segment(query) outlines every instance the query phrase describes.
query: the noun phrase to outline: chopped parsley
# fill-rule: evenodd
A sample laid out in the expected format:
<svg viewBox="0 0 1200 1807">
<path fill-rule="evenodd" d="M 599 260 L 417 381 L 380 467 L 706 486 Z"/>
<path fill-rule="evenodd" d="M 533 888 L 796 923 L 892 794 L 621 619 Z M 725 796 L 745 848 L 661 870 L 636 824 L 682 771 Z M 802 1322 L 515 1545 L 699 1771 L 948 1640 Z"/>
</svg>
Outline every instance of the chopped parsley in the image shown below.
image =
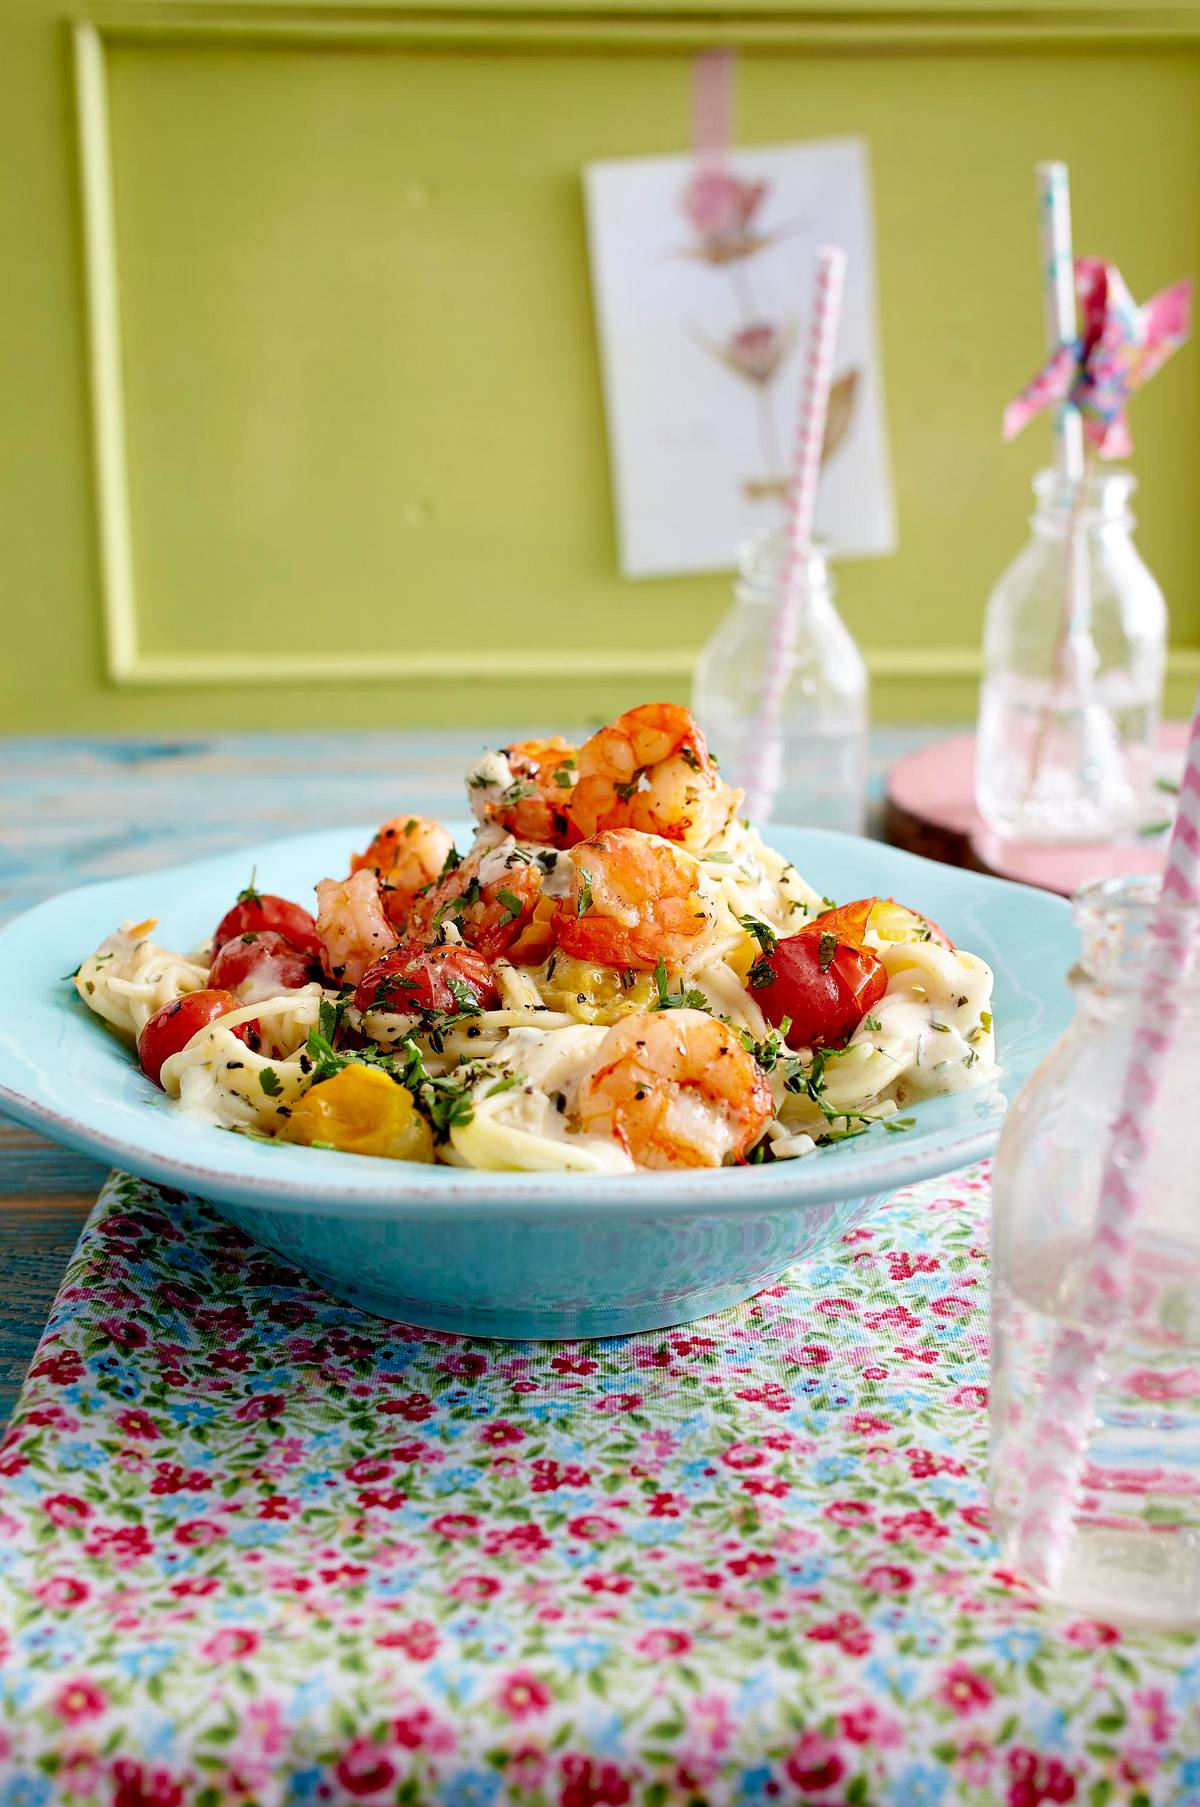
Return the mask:
<svg viewBox="0 0 1200 1807">
<path fill-rule="evenodd" d="M 785 1016 L 778 1027 L 770 1029 L 762 1042 L 756 1041 L 748 1030 L 734 1029 L 744 1046 L 764 1071 L 771 1072 L 783 1061 L 793 1058 L 786 1046 L 786 1038 L 791 1026 L 791 1019 Z"/>
<path fill-rule="evenodd" d="M 516 1088 L 522 1083 L 522 1076 L 515 1074 L 509 1073 L 494 1081 L 484 1094 L 485 1098 L 490 1098 Z"/>
<path fill-rule="evenodd" d="M 501 926 L 509 922 L 517 920 L 520 916 L 524 907 L 522 901 L 510 890 L 501 886 L 496 893 L 498 901 L 504 904 L 506 913 L 501 922 Z"/>
<path fill-rule="evenodd" d="M 776 979 L 775 971 L 766 955 L 760 955 L 754 962 L 750 968 L 747 977 L 749 989 L 761 989 L 771 985 Z"/>
<path fill-rule="evenodd" d="M 881 1020 L 873 1015 L 867 1015 L 863 1021 L 863 1026 L 870 1032 L 880 1032 L 883 1026 Z"/>
<path fill-rule="evenodd" d="M 592 907 L 593 895 L 590 878 L 586 870 L 580 869 L 580 884 L 579 893 L 576 904 L 576 915 L 579 919 Z"/>
<path fill-rule="evenodd" d="M 446 1141 L 453 1128 L 465 1126 L 473 1120 L 472 1089 L 479 1079 L 494 1070 L 485 1062 L 468 1062 L 456 1069 L 454 1074 L 438 1077 L 430 1075 L 416 1041 L 409 1037 L 400 1045 L 404 1063 L 398 1075 L 392 1074 L 411 1092 L 418 1107 L 427 1118 L 438 1141 Z"/>
<path fill-rule="evenodd" d="M 457 1007 L 457 1015 L 473 1015 L 480 1014 L 480 1003 L 477 995 L 471 987 L 464 982 L 447 975 L 447 985 Z"/>
<path fill-rule="evenodd" d="M 281 1095 L 283 1088 L 279 1079 L 273 1068 L 267 1066 L 259 1072 L 259 1081 L 262 1091 L 269 1097 L 277 1097 Z"/>
<path fill-rule="evenodd" d="M 756 939 L 763 955 L 768 955 L 773 952 L 778 940 L 776 932 L 766 923 L 748 914 L 737 917 L 739 922 L 745 931 Z"/>
<path fill-rule="evenodd" d="M 827 1088 L 826 1069 L 830 1060 L 838 1058 L 839 1051 L 817 1047 L 807 1067 L 799 1056 L 789 1056 L 780 1063 L 785 1073 L 785 1090 L 805 1096 L 818 1110 L 826 1125 L 824 1132 L 813 1138 L 819 1146 L 846 1140 L 864 1134 L 876 1119 L 865 1114 L 840 1111 L 831 1106 L 825 1096 Z"/>
<path fill-rule="evenodd" d="M 823 973 L 828 971 L 836 954 L 838 946 L 838 938 L 832 931 L 824 931 L 820 934 L 818 946 L 818 962 Z"/>
<path fill-rule="evenodd" d="M 680 749 L 680 754 L 690 769 L 697 773 L 703 769 L 701 760 L 693 747 L 689 743 L 685 743 Z"/>
<path fill-rule="evenodd" d="M 699 1010 L 711 1014 L 711 1006 L 705 994 L 696 988 L 685 988 L 681 977 L 678 993 L 671 993 L 668 987 L 668 980 L 665 959 L 660 956 L 657 962 L 654 975 L 656 994 L 656 1000 L 648 1007 L 655 1012 L 676 1008 Z"/>
<path fill-rule="evenodd" d="M 915 1125 L 915 1118 L 911 1117 L 889 1117 L 882 1119 L 884 1129 L 890 1133 L 901 1133 L 910 1129 Z"/>
</svg>

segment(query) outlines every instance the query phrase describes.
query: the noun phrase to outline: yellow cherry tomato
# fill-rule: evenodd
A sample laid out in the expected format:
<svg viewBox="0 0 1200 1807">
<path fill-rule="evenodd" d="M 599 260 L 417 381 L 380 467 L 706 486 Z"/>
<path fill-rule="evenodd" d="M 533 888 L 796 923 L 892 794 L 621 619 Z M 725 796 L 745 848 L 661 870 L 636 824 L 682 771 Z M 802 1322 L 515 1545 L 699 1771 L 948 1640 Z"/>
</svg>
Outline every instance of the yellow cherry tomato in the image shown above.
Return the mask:
<svg viewBox="0 0 1200 1807">
<path fill-rule="evenodd" d="M 326 1080 L 315 1083 L 294 1105 L 284 1133 L 292 1141 L 306 1145 L 324 1144 L 340 1151 L 427 1164 L 433 1160 L 433 1138 L 428 1123 L 416 1110 L 411 1092 L 395 1082 L 379 1069 L 353 1063 Z"/>
<path fill-rule="evenodd" d="M 567 1013 L 580 1023 L 610 1025 L 632 1010 L 643 1010 L 649 1007 L 656 995 L 653 974 L 641 972 L 626 975 L 614 968 L 583 961 L 557 952 L 552 974 L 543 980 L 540 987 L 544 1000 L 551 1008 Z"/>
<path fill-rule="evenodd" d="M 869 930 L 880 940 L 887 942 L 932 942 L 952 950 L 953 945 L 937 923 L 892 899 L 876 899 L 873 904 L 868 921 Z"/>
</svg>

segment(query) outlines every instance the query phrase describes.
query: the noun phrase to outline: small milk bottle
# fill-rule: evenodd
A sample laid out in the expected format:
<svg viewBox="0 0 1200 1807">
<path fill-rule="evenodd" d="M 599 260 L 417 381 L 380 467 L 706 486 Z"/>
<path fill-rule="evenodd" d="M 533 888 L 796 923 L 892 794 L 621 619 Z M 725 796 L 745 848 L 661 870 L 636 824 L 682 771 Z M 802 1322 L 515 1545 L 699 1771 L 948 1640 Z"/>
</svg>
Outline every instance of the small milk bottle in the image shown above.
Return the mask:
<svg viewBox="0 0 1200 1807">
<path fill-rule="evenodd" d="M 1051 469 L 1034 479 L 1036 502 L 1028 543 L 995 585 L 987 604 L 976 756 L 976 800 L 980 816 L 995 833 L 1009 840 L 1063 843 L 1099 842 L 1136 830 L 1148 802 L 1164 674 L 1167 619 L 1163 594 L 1135 548 L 1129 504 L 1136 480 L 1126 471 L 1113 470 L 1087 477 L 1077 489 Z"/>
<path fill-rule="evenodd" d="M 771 816 L 777 821 L 861 833 L 864 828 L 869 735 L 868 676 L 863 656 L 834 606 L 834 583 L 825 548 L 815 544 L 806 555 L 791 673 L 782 704 L 783 752 L 781 780 Z M 739 550 L 735 602 L 697 658 L 691 705 L 719 757 L 724 777 L 736 786 L 748 783 L 759 731 L 759 714 L 774 606 L 785 569 L 788 549 L 782 532 L 747 540 Z"/>
<path fill-rule="evenodd" d="M 1082 960 L 1069 976 L 1078 1001 L 1073 1024 L 1008 1109 L 993 1174 L 991 1437 L 991 1514 L 1005 1560 L 1052 1596 L 1097 1619 L 1200 1627 L 1200 1081 L 1200 903 L 1159 904 L 1156 882 L 1140 877 L 1097 881 L 1078 892 L 1074 905 L 1083 940 Z M 1160 957 L 1155 908 L 1171 912 L 1173 1023 L 1154 1095 L 1146 1098 L 1139 1118 L 1147 1149 L 1133 1179 L 1134 1211 L 1119 1267 L 1097 1220 L 1102 1183 L 1114 1131 L 1118 1161 L 1129 1157 L 1129 1136 L 1115 1123 L 1135 1035 L 1144 1042 L 1147 963 Z M 1097 1265 L 1109 1276 L 1106 1288 L 1094 1284 Z M 1067 1429 L 1054 1414 L 1067 1398 Z"/>
</svg>

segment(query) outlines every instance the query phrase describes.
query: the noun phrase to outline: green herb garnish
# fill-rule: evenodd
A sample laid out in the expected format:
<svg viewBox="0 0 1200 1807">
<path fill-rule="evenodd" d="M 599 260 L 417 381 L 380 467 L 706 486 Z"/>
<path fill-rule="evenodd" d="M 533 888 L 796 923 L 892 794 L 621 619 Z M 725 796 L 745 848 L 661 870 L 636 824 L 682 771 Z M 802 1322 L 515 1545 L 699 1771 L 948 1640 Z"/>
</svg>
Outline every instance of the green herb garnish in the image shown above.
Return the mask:
<svg viewBox="0 0 1200 1807">
<path fill-rule="evenodd" d="M 496 893 L 497 899 L 505 905 L 506 915 L 502 919 L 501 926 L 508 922 L 515 921 L 521 916 L 523 908 L 523 902 L 511 891 L 501 886 Z"/>
<path fill-rule="evenodd" d="M 778 938 L 776 933 L 768 924 L 748 914 L 737 917 L 740 925 L 757 940 L 763 955 L 769 955 L 774 951 Z"/>
<path fill-rule="evenodd" d="M 659 1011 L 676 1008 L 700 1010 L 711 1014 L 711 1006 L 705 994 L 696 988 L 685 988 L 681 977 L 679 992 L 674 994 L 669 991 L 665 960 L 660 956 L 657 962 L 654 975 L 657 998 L 650 1006 L 651 1010 Z"/>
</svg>

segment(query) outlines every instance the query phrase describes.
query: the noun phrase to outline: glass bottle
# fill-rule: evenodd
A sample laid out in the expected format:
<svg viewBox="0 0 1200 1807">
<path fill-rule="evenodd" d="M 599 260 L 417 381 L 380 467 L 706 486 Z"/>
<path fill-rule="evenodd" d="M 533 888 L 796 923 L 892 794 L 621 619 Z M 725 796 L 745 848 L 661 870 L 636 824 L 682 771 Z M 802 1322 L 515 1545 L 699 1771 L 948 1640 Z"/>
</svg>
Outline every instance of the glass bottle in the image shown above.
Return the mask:
<svg viewBox="0 0 1200 1807">
<path fill-rule="evenodd" d="M 1007 1562 L 1049 1594 L 1097 1618 L 1162 1625 L 1200 1624 L 1200 1113 L 1200 904 L 1171 903 L 1173 992 L 1178 1008 L 1156 1098 L 1142 1117 L 1149 1155 L 1138 1171 L 1130 1258 L 1119 1265 L 1120 1287 L 1104 1299 L 1089 1279 L 1101 1182 L 1134 1036 L 1144 1032 L 1143 978 L 1155 939 L 1151 926 L 1158 901 L 1156 882 L 1143 876 L 1099 881 L 1078 893 L 1074 904 L 1083 939 L 1082 960 L 1070 976 L 1078 1001 L 1071 1027 L 1009 1108 L 993 1174 L 991 1449 L 992 1517 Z M 1074 1459 L 1067 1436 L 1049 1434 L 1054 1401 L 1046 1398 L 1047 1367 L 1075 1347 L 1086 1351 L 1086 1381 L 1069 1408 L 1083 1442 Z M 1030 1558 L 1047 1483 L 1039 1480 L 1039 1462 L 1061 1516 L 1060 1559 L 1039 1576 Z"/>
<path fill-rule="evenodd" d="M 1011 840 L 1088 843 L 1107 840 L 1137 827 L 1148 800 L 1165 665 L 1167 618 L 1162 592 L 1134 546 L 1129 502 L 1136 480 L 1125 470 L 1089 476 L 1077 489 L 1048 469 L 1033 480 L 1037 503 L 1029 541 L 992 590 L 986 611 L 977 746 L 976 796 L 979 813 L 996 834 Z"/>
<path fill-rule="evenodd" d="M 869 745 L 868 676 L 863 656 L 834 606 L 834 584 L 825 547 L 815 546 L 809 550 L 802 581 L 801 608 L 790 677 L 783 703 L 784 739 L 782 773 L 772 813 L 775 821 L 863 832 Z M 746 784 L 758 733 L 759 708 L 769 647 L 772 613 L 785 567 L 786 545 L 781 532 L 747 540 L 739 549 L 735 602 L 698 655 L 691 704 L 719 758 L 723 775 L 734 785 Z"/>
</svg>

